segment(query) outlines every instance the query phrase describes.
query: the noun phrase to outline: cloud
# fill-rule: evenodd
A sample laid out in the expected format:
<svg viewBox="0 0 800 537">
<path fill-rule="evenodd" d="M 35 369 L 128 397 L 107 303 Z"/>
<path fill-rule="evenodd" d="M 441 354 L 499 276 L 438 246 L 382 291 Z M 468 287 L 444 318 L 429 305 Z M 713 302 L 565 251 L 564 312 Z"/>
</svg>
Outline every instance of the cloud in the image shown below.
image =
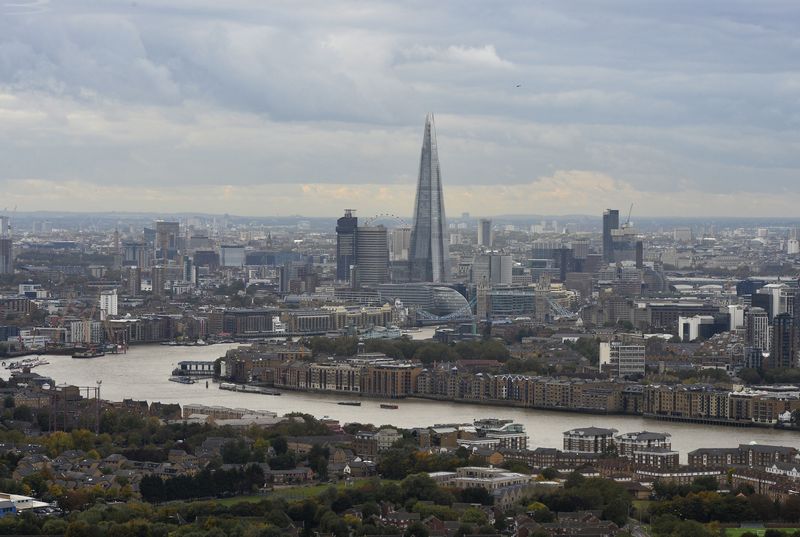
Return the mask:
<svg viewBox="0 0 800 537">
<path fill-rule="evenodd" d="M 37 198 L 13 190 L 32 180 L 50 186 L 40 199 L 69 207 L 86 205 L 75 185 L 95 185 L 112 204 L 146 210 L 159 205 L 157 192 L 181 210 L 191 211 L 206 198 L 176 194 L 187 189 L 209 189 L 230 213 L 254 211 L 254 196 L 277 194 L 288 213 L 325 209 L 324 203 L 308 205 L 309 196 L 335 202 L 343 198 L 372 207 L 382 203 L 400 210 L 412 201 L 424 112 L 436 111 L 440 154 L 446 189 L 454 207 L 478 205 L 485 194 L 494 212 L 536 212 L 535 204 L 596 212 L 591 202 L 617 192 L 662 213 L 706 212 L 710 206 L 693 198 L 739 207 L 731 195 L 760 200 L 741 207 L 745 214 L 795 213 L 783 201 L 795 189 L 800 163 L 800 79 L 796 68 L 798 4 L 781 0 L 766 5 L 734 0 L 724 4 L 683 2 L 665 8 L 629 0 L 611 5 L 552 1 L 503 3 L 350 1 L 279 3 L 143 0 L 134 3 L 67 0 L 53 3 L 17 0 L 0 6 L 0 191 L 20 197 L 20 209 L 37 209 Z"/>
</svg>

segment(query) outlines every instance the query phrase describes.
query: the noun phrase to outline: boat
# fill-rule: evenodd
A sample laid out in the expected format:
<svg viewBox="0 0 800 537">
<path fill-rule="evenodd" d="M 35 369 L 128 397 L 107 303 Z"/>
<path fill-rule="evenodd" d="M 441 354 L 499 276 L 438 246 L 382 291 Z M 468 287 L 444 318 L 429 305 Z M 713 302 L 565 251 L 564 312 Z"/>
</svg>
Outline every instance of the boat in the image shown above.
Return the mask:
<svg viewBox="0 0 800 537">
<path fill-rule="evenodd" d="M 170 381 L 183 384 L 193 384 L 197 381 L 189 377 L 183 376 L 172 376 L 169 378 L 169 382 Z"/>
<path fill-rule="evenodd" d="M 351 406 L 361 406 L 361 402 L 355 401 L 341 401 L 337 403 L 338 405 Z"/>
<path fill-rule="evenodd" d="M 44 359 L 40 358 L 26 358 L 21 360 L 13 362 L 9 362 L 5 369 L 10 370 L 19 370 L 27 368 L 32 369 L 40 365 L 46 365 L 50 363 Z"/>
<path fill-rule="evenodd" d="M 72 354 L 72 358 L 93 358 L 98 357 L 105 356 L 105 352 L 97 349 L 85 349 L 87 350 L 78 351 Z"/>
<path fill-rule="evenodd" d="M 398 405 L 394 404 L 380 404 L 380 408 L 385 409 L 398 409 L 399 407 Z"/>
</svg>

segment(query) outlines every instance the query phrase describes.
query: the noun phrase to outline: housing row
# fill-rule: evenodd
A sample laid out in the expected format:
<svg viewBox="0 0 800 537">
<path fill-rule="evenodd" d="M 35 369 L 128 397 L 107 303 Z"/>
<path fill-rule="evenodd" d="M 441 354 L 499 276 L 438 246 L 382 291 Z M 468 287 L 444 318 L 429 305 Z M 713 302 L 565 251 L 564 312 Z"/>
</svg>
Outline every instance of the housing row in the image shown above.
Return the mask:
<svg viewBox="0 0 800 537">
<path fill-rule="evenodd" d="M 231 353 L 221 360 L 220 373 L 222 377 L 240 382 L 257 382 L 278 388 L 371 396 L 389 398 L 416 397 L 535 408 L 547 408 L 594 413 L 619 413 L 641 415 L 667 420 L 721 423 L 773 425 L 790 419 L 792 411 L 800 410 L 800 393 L 796 387 L 765 387 L 733 391 L 720 389 L 707 385 L 650 385 L 610 380 L 573 379 L 513 374 L 472 373 L 452 363 L 440 363 L 424 369 L 418 362 L 395 360 L 379 353 L 366 353 L 348 358 L 325 358 L 310 362 L 308 355 L 277 354 L 245 355 Z"/>
</svg>

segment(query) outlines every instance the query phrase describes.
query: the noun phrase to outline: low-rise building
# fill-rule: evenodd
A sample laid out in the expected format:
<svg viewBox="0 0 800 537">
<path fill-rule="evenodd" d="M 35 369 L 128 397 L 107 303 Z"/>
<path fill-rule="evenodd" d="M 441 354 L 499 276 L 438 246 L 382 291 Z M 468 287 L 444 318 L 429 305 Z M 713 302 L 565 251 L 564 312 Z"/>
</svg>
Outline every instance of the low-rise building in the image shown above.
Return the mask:
<svg viewBox="0 0 800 537">
<path fill-rule="evenodd" d="M 568 452 L 589 453 L 605 453 L 614 448 L 614 436 L 618 431 L 614 429 L 594 427 L 580 428 L 572 429 L 563 433 L 563 449 Z"/>
</svg>

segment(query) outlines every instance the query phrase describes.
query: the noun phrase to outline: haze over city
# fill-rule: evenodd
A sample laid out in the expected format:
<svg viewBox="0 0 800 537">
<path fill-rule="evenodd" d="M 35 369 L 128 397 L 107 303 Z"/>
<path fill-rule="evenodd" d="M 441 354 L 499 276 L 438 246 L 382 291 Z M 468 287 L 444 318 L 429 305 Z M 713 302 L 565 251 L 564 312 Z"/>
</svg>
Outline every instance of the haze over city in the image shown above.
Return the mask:
<svg viewBox="0 0 800 537">
<path fill-rule="evenodd" d="M 798 8 L 795 1 L 749 2 L 513 2 L 491 5 L 479 2 L 317 2 L 289 3 L 142 1 L 133 2 L 21 0 L 0 5 L 0 205 L 21 210 L 200 212 L 221 214 L 335 216 L 346 206 L 358 206 L 362 214 L 412 214 L 422 122 L 427 112 L 435 112 L 446 204 L 450 214 L 598 214 L 606 207 L 636 203 L 636 214 L 652 216 L 793 216 L 800 201 L 796 187 L 800 157 L 798 131 Z"/>
</svg>

